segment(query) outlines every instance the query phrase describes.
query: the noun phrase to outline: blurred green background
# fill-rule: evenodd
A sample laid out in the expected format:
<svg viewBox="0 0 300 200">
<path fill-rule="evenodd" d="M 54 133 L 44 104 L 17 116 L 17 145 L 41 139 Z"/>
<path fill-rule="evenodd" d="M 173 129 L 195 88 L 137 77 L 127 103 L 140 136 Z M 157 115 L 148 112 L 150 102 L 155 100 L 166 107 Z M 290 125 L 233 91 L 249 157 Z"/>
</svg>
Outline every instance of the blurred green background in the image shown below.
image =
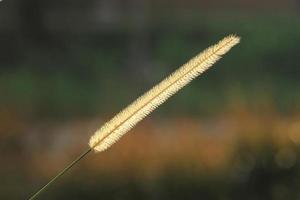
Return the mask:
<svg viewBox="0 0 300 200">
<path fill-rule="evenodd" d="M 300 54 L 300 0 L 279 1 L 237 0 L 218 1 L 214 0 L 159 1 L 155 0 L 53 0 L 49 1 L 33 0 L 3 0 L 0 4 L 0 151 L 1 158 L 0 173 L 0 199 L 26 199 L 82 151 L 86 148 L 90 135 L 114 114 L 193 56 L 225 36 L 233 33 L 242 37 L 242 42 L 211 69 L 172 98 L 104 154 L 92 154 L 43 194 L 40 199 L 231 199 L 300 199 L 300 175 L 299 155 L 300 135 L 300 66 L 296 59 Z"/>
</svg>

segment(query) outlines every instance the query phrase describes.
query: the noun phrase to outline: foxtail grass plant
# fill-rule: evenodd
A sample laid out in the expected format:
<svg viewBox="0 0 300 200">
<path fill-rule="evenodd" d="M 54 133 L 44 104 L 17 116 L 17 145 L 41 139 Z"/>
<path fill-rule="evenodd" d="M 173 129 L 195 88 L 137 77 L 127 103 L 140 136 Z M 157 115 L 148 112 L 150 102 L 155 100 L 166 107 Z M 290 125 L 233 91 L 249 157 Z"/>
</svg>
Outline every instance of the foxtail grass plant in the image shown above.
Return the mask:
<svg viewBox="0 0 300 200">
<path fill-rule="evenodd" d="M 190 82 L 209 68 L 234 46 L 239 43 L 240 39 L 238 36 L 233 35 L 229 35 L 214 45 L 208 48 L 193 58 L 155 86 L 115 116 L 92 135 L 89 141 L 89 148 L 84 152 L 44 186 L 32 196 L 29 200 L 33 200 L 50 185 L 70 169 L 91 151 L 97 152 L 101 152 L 107 149 L 117 141 L 125 134 L 160 105 L 166 101 L 170 97 Z"/>
</svg>

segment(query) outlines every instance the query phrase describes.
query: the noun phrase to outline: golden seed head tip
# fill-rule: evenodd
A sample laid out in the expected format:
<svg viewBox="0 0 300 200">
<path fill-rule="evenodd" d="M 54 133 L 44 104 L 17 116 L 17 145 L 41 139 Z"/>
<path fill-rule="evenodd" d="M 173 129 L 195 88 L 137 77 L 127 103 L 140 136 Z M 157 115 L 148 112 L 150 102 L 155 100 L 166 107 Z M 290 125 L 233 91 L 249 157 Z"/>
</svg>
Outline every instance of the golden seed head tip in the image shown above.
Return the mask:
<svg viewBox="0 0 300 200">
<path fill-rule="evenodd" d="M 232 34 L 227 37 L 229 37 L 234 41 L 235 41 L 236 44 L 240 42 L 241 38 L 241 37 L 235 34 Z"/>
</svg>

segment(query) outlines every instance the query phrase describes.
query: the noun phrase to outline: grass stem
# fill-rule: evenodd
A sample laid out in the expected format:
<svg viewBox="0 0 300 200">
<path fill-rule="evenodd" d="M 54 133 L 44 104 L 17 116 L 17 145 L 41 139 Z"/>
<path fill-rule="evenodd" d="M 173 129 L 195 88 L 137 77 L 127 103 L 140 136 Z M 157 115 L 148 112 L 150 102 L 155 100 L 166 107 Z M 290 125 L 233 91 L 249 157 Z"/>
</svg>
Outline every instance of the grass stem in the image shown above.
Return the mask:
<svg viewBox="0 0 300 200">
<path fill-rule="evenodd" d="M 90 152 L 91 152 L 92 149 L 90 148 L 84 152 L 79 156 L 65 168 L 59 173 L 54 177 L 45 185 L 33 195 L 28 199 L 31 200 L 36 199 L 37 196 L 47 188 L 60 177 L 64 174 L 70 169 L 79 161 L 84 157 Z"/>
</svg>

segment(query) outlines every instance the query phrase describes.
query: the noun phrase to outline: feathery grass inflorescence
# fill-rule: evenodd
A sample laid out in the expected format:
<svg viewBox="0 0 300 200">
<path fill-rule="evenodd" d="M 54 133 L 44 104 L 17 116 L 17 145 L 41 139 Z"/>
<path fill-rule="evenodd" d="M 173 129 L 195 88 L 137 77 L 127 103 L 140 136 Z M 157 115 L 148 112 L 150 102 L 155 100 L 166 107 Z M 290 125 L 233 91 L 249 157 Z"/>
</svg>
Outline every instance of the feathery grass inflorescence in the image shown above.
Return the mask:
<svg viewBox="0 0 300 200">
<path fill-rule="evenodd" d="M 108 148 L 123 136 L 128 131 L 170 97 L 191 81 L 210 67 L 235 45 L 240 41 L 239 37 L 231 35 L 226 37 L 218 43 L 205 50 L 205 51 L 196 56 L 187 63 L 178 69 L 168 77 L 155 86 L 114 117 L 114 118 L 102 126 L 90 139 L 89 146 L 97 152 L 103 151 Z"/>
<path fill-rule="evenodd" d="M 190 82 L 199 75 L 209 68 L 234 46 L 240 41 L 239 36 L 231 35 L 226 37 L 217 43 L 196 56 L 178 69 L 168 77 L 155 86 L 150 90 L 140 97 L 126 108 L 105 124 L 97 131 L 91 137 L 89 141 L 89 149 L 83 153 L 50 181 L 31 197 L 30 200 L 34 199 L 51 184 L 71 168 L 91 151 L 100 152 L 105 150 L 117 141 L 140 121 L 148 115 L 160 105 L 166 101 L 170 97 Z"/>
</svg>

